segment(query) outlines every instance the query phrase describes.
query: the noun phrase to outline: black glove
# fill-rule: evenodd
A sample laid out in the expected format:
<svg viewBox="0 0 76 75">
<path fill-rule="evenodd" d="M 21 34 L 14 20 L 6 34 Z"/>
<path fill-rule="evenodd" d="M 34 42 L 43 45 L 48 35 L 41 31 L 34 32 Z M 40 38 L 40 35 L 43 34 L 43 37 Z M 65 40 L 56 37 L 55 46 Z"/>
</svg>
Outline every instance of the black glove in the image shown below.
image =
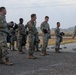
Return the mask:
<svg viewBox="0 0 76 75">
<path fill-rule="evenodd" d="M 48 33 L 46 29 L 43 29 L 43 33 Z"/>
<path fill-rule="evenodd" d="M 26 31 L 26 35 L 30 34 L 29 33 L 29 31 Z"/>
<path fill-rule="evenodd" d="M 63 36 L 66 34 L 64 32 L 60 32 L 60 35 Z"/>
<path fill-rule="evenodd" d="M 14 30 L 18 28 L 18 25 L 16 23 L 13 29 L 14 29 Z"/>
</svg>

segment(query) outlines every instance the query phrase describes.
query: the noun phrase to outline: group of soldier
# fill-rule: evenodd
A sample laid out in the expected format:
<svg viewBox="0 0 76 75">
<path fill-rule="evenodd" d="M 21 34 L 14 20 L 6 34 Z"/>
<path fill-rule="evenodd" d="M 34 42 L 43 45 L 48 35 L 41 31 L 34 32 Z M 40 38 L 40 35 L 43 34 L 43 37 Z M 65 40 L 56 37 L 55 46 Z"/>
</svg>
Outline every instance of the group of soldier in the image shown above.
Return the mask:
<svg viewBox="0 0 76 75">
<path fill-rule="evenodd" d="M 19 24 L 17 24 L 12 21 L 8 23 L 6 21 L 6 16 L 5 18 L 6 12 L 6 8 L 4 7 L 0 7 L 0 64 L 12 65 L 14 64 L 10 62 L 9 59 L 8 53 L 9 47 L 8 48 L 7 43 L 10 43 L 10 50 L 13 51 L 17 50 L 18 48 L 19 53 L 21 54 L 25 54 L 25 51 L 24 53 L 23 48 L 27 49 L 25 47 L 27 39 L 28 36 L 29 49 L 28 50 L 28 59 L 34 59 L 38 58 L 33 55 L 33 54 L 35 50 L 36 47 L 36 51 L 39 51 L 38 47 L 40 40 L 38 35 L 38 31 L 36 27 L 36 14 L 31 14 L 31 20 L 26 23 L 28 24 L 24 25 L 23 22 L 24 21 L 23 18 L 20 18 L 19 20 Z M 39 55 L 44 56 L 49 55 L 46 51 L 48 44 L 49 39 L 51 39 L 51 32 L 50 27 L 48 21 L 49 21 L 49 17 L 47 16 L 45 16 L 45 20 L 42 22 L 40 27 L 43 34 L 43 42 L 41 52 L 41 54 Z M 57 27 L 55 28 L 56 42 L 55 47 L 55 51 L 56 53 L 60 53 L 60 43 L 62 42 L 64 34 L 63 32 L 60 32 L 60 27 L 59 29 L 60 25 L 60 22 L 57 22 Z M 16 42 L 16 46 L 17 48 L 15 48 L 15 40 Z M 2 59 L 5 58 L 5 61 Z"/>
</svg>

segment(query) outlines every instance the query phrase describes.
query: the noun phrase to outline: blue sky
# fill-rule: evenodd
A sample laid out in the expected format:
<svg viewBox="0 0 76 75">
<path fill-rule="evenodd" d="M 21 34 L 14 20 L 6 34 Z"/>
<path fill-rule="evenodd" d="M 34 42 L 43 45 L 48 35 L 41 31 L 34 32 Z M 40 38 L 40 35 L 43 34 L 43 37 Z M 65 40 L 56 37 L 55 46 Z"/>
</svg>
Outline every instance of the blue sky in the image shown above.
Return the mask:
<svg viewBox="0 0 76 75">
<path fill-rule="evenodd" d="M 44 21 L 44 18 L 46 15 L 50 17 L 49 22 L 51 28 L 52 28 L 56 27 L 56 23 L 57 21 L 61 22 L 61 28 L 66 28 L 71 27 L 76 25 L 76 0 L 0 0 L 0 6 L 5 6 L 7 9 L 7 17 L 6 15 L 7 19 L 7 22 L 12 21 L 16 22 L 17 24 L 20 17 L 21 19 L 21 16 L 24 20 L 24 24 L 28 23 L 26 22 L 30 20 L 30 16 L 32 13 L 36 13 L 37 15 L 37 26 L 40 26 L 41 22 Z"/>
</svg>

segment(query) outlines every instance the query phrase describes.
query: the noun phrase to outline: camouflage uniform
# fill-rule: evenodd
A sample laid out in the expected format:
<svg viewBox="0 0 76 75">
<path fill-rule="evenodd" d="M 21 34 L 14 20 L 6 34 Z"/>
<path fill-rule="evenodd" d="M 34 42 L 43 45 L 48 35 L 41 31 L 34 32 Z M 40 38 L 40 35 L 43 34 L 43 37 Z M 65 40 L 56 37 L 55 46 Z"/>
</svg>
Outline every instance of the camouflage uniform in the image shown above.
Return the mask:
<svg viewBox="0 0 76 75">
<path fill-rule="evenodd" d="M 56 39 L 55 50 L 59 51 L 61 39 L 62 37 L 60 34 L 60 28 L 55 28 Z"/>
<path fill-rule="evenodd" d="M 17 43 L 17 38 L 18 30 L 18 26 L 15 22 L 15 24 L 13 28 L 15 33 L 14 38 L 15 44 L 14 49 L 17 50 L 18 50 L 17 46 L 18 48 Z"/>
<path fill-rule="evenodd" d="M 27 26 L 29 30 L 29 36 L 28 34 L 29 40 L 29 55 L 33 55 L 33 53 L 35 49 L 35 38 L 37 31 L 37 29 L 34 22 L 30 21 L 27 23 Z"/>
<path fill-rule="evenodd" d="M 25 25 L 25 34 L 27 35 L 23 37 L 23 44 L 25 50 L 26 41 L 27 41 L 28 32 L 27 29 L 27 25 Z"/>
<path fill-rule="evenodd" d="M 22 39 L 26 37 L 25 28 L 26 27 L 22 24 L 18 24 L 18 38 L 17 36 L 18 42 L 18 48 L 19 52 L 22 52 L 23 41 L 25 41 Z"/>
<path fill-rule="evenodd" d="M 38 34 L 38 30 L 35 36 L 35 51 L 39 52 L 37 51 L 39 51 L 39 46 L 40 40 Z M 36 27 L 36 20 L 34 23 Z"/>
<path fill-rule="evenodd" d="M 43 44 L 42 49 L 42 53 L 45 53 L 46 55 L 46 50 L 48 43 L 48 41 L 51 37 L 50 32 L 50 28 L 48 23 L 44 22 L 42 22 L 41 27 L 41 29 L 43 33 Z M 43 31 L 46 30 L 46 33 Z M 49 33 L 48 34 L 48 32 L 49 32 Z"/>
<path fill-rule="evenodd" d="M 74 29 L 73 36 L 72 35 L 73 39 L 76 35 L 76 25 Z"/>
<path fill-rule="evenodd" d="M 10 41 L 11 47 L 10 45 L 11 49 L 11 50 L 15 50 L 14 45 L 15 47 L 14 43 L 15 45 L 15 29 L 14 31 L 13 27 L 9 27 L 11 28 L 9 29 L 11 34 Z"/>
<path fill-rule="evenodd" d="M 8 56 L 7 57 L 8 52 L 7 49 L 8 51 L 7 42 L 7 34 L 9 34 L 7 23 L 5 17 L 5 16 L 0 15 L 0 58 L 4 57 L 7 58 Z"/>
<path fill-rule="evenodd" d="M 39 46 L 40 40 L 38 34 L 38 32 L 35 37 L 35 47 L 36 51 L 39 51 Z"/>
<path fill-rule="evenodd" d="M 16 48 L 14 49 L 18 50 L 18 29 L 19 28 L 15 29 L 15 37 L 16 41 L 15 39 L 16 43 L 15 41 L 16 45 Z"/>
</svg>

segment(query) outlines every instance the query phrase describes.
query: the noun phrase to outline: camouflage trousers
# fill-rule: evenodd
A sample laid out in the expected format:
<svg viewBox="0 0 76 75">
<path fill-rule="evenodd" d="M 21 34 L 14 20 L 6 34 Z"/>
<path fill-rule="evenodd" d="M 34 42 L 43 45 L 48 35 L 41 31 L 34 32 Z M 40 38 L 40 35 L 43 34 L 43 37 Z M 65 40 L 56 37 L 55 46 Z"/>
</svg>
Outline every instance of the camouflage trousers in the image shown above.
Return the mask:
<svg viewBox="0 0 76 75">
<path fill-rule="evenodd" d="M 55 48 L 58 49 L 60 48 L 60 37 L 56 37 L 56 39 Z"/>
<path fill-rule="evenodd" d="M 25 46 L 26 42 L 26 36 L 19 35 L 17 41 L 17 46 L 19 51 L 22 52 L 22 47 Z"/>
<path fill-rule="evenodd" d="M 10 48 L 14 50 L 14 49 L 15 44 L 14 46 L 16 39 L 15 35 L 12 35 L 10 39 Z"/>
<path fill-rule="evenodd" d="M 29 34 L 29 55 L 33 55 L 33 54 L 35 50 L 35 36 L 31 34 Z"/>
<path fill-rule="evenodd" d="M 3 57 L 7 58 L 9 53 L 8 53 L 7 49 L 8 51 L 7 42 L 7 35 L 5 33 L 1 32 L 0 33 L 0 58 L 4 58 Z"/>
<path fill-rule="evenodd" d="M 44 34 L 43 39 L 42 51 L 43 52 L 45 52 L 48 45 L 48 39 L 49 41 L 48 34 Z"/>
<path fill-rule="evenodd" d="M 22 36 L 19 36 L 17 42 L 18 49 L 21 53 L 22 51 Z"/>
<path fill-rule="evenodd" d="M 39 50 L 39 43 L 37 42 L 36 41 L 35 46 L 36 51 Z"/>
</svg>

